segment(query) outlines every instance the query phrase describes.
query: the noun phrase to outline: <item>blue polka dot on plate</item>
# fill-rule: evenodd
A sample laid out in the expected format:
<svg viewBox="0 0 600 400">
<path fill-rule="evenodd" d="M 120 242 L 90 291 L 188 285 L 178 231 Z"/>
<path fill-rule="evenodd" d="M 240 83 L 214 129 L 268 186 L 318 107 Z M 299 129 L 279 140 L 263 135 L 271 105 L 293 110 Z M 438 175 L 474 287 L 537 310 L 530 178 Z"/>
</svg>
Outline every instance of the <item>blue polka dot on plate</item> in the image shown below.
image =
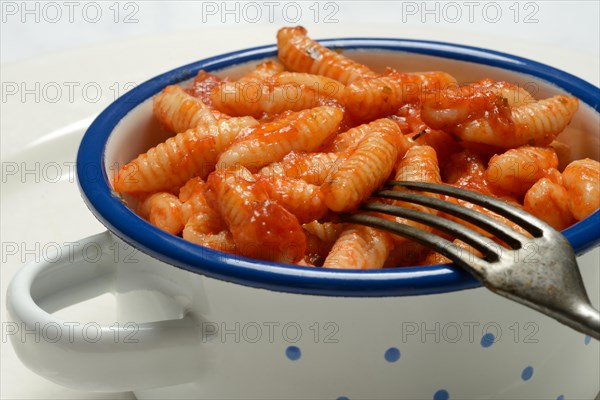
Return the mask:
<svg viewBox="0 0 600 400">
<path fill-rule="evenodd" d="M 587 345 L 591 342 L 591 336 L 587 335 L 586 335 L 584 339 L 584 344 Z"/>
<path fill-rule="evenodd" d="M 449 400 L 449 393 L 447 390 L 441 389 L 437 391 L 436 391 L 433 397 L 433 400 Z"/>
<path fill-rule="evenodd" d="M 521 374 L 521 377 L 523 381 L 527 381 L 531 379 L 533 375 L 534 372 L 533 367 L 529 366 L 525 368 L 524 368 Z"/>
<path fill-rule="evenodd" d="M 399 360 L 401 355 L 399 349 L 395 348 L 396 347 L 392 347 L 387 350 L 386 351 L 384 355 L 385 360 L 391 363 L 395 362 Z"/>
<path fill-rule="evenodd" d="M 565 400 L 565 399 L 564 395 L 560 395 L 555 399 L 558 400 Z"/>
<path fill-rule="evenodd" d="M 301 358 L 301 350 L 296 346 L 288 346 L 286 350 L 286 354 L 287 358 L 293 361 L 295 361 Z"/>
<path fill-rule="evenodd" d="M 337 400 L 349 400 L 349 398 L 345 396 L 341 396 L 336 399 Z"/>
<path fill-rule="evenodd" d="M 495 340 L 495 336 L 491 333 L 486 333 L 486 334 L 482 336 L 480 343 L 482 347 L 487 348 L 493 345 Z"/>
</svg>

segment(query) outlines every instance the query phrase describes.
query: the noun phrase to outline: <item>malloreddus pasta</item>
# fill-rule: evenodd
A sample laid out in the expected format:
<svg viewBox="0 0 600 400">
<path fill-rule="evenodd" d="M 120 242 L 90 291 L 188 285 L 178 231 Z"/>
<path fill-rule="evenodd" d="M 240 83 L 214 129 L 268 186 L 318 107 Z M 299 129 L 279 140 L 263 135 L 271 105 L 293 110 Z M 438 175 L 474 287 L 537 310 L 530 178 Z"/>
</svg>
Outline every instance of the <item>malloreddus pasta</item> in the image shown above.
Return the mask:
<svg viewBox="0 0 600 400">
<path fill-rule="evenodd" d="M 205 247 L 260 259 L 326 268 L 365 269 L 445 262 L 444 258 L 402 238 L 369 227 L 338 223 L 337 212 L 352 212 L 388 179 L 444 183 L 491 195 L 520 206 L 561 230 L 600 207 L 600 163 L 589 159 L 569 162 L 568 146 L 554 140 L 576 113 L 579 100 L 568 95 L 535 100 L 526 90 L 511 83 L 484 79 L 463 87 L 446 71 L 400 72 L 391 67 L 381 74 L 311 40 L 303 27 L 282 28 L 277 35 L 279 58 L 260 63 L 254 70 L 235 80 L 200 71 L 192 84 L 168 86 L 154 98 L 154 116 L 173 136 L 123 166 L 113 180 L 114 191 L 139 198 L 138 214 L 161 229 Z M 447 198 L 500 219 L 504 219 L 480 207 L 455 199 Z M 438 211 L 396 201 L 398 205 L 433 213 Z M 395 218 L 399 222 L 431 230 L 411 221 Z M 455 245 L 474 251 L 459 240 Z"/>
</svg>

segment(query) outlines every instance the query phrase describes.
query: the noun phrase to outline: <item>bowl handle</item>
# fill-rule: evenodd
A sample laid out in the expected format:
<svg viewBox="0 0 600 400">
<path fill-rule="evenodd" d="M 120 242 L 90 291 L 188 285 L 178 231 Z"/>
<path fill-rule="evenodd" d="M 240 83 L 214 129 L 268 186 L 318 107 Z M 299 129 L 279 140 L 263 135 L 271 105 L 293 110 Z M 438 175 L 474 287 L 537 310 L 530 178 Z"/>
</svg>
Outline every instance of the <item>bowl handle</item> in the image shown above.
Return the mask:
<svg viewBox="0 0 600 400">
<path fill-rule="evenodd" d="M 103 285 L 105 292 L 109 291 L 119 264 L 108 250 L 111 246 L 120 245 L 108 231 L 79 241 L 80 248 L 93 248 L 96 255 L 99 248 L 102 255 L 91 258 L 83 251 L 73 252 L 71 248 L 62 247 L 59 253 L 45 257 L 46 261 L 30 263 L 21 268 L 12 281 L 7 292 L 7 308 L 11 320 L 8 334 L 19 358 L 28 368 L 50 380 L 73 389 L 90 391 L 113 392 L 132 391 L 179 384 L 196 380 L 200 371 L 206 370 L 205 344 L 198 323 L 188 315 L 180 319 L 146 323 L 105 326 L 95 323 L 82 324 L 63 321 L 41 308 L 38 304 L 54 304 L 54 310 L 79 302 L 60 292 L 65 289 L 84 288 L 86 292 L 93 292 L 87 298 L 100 294 L 97 289 Z"/>
</svg>

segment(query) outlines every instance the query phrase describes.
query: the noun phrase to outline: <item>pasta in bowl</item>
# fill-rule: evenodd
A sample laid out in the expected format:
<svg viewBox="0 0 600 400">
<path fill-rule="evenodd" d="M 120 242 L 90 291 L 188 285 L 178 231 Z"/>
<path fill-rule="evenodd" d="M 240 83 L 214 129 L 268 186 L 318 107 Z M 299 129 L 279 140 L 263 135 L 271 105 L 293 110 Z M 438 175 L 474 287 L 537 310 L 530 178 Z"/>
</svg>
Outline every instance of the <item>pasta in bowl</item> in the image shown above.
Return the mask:
<svg viewBox="0 0 600 400">
<path fill-rule="evenodd" d="M 444 183 L 495 196 L 525 209 L 562 231 L 591 214 L 600 206 L 600 163 L 590 158 L 599 154 L 571 154 L 572 119 L 578 114 L 579 98 L 565 94 L 544 95 L 538 84 L 472 75 L 473 84 L 444 71 L 410 72 L 404 60 L 372 68 L 310 39 L 303 27 L 279 29 L 276 58 L 252 64 L 249 71 L 233 73 L 219 71 L 214 74 L 201 69 L 191 82 L 168 85 L 153 97 L 153 115 L 160 126 L 173 135 L 129 161 L 113 173 L 112 185 L 117 194 L 128 196 L 130 206 L 155 226 L 197 244 L 236 255 L 278 262 L 335 269 L 377 269 L 388 267 L 435 264 L 449 261 L 410 241 L 373 228 L 337 223 L 337 213 L 353 211 L 388 179 Z M 438 213 L 425 207 L 396 202 L 400 205 Z M 482 208 L 475 208 L 498 219 L 502 218 Z M 421 226 L 408 220 L 397 218 L 400 223 Z M 525 87 L 537 92 L 537 100 Z"/>
<path fill-rule="evenodd" d="M 7 301 L 10 318 L 26 327 L 65 325 L 40 304 L 50 300 L 50 308 L 70 303 L 69 290 L 92 297 L 103 291 L 114 293 L 120 321 L 135 321 L 134 342 L 122 341 L 133 333 L 120 325 L 102 326 L 97 341 L 86 340 L 86 326 L 75 326 L 59 338 L 45 328 L 37 341 L 12 340 L 18 356 L 30 368 L 49 379 L 72 388 L 106 392 L 133 391 L 137 398 L 385 399 L 446 398 L 591 398 L 598 391 L 597 343 L 529 309 L 488 293 L 472 276 L 417 246 L 377 231 L 337 224 L 336 213 L 352 210 L 389 176 L 443 182 L 490 193 L 532 207 L 566 227 L 563 232 L 577 250 L 590 297 L 598 296 L 598 267 L 584 257 L 597 254 L 599 212 L 582 206 L 590 190 L 579 180 L 596 162 L 570 163 L 578 159 L 599 160 L 599 88 L 554 68 L 506 54 L 453 44 L 395 39 L 333 39 L 315 43 L 299 28 L 288 28 L 280 34 L 281 43 L 217 56 L 175 69 L 138 86 L 110 105 L 92 124 L 82 140 L 77 161 L 78 182 L 87 205 L 109 231 L 80 241 L 83 246 L 103 249 L 98 260 L 63 258 L 24 266 L 10 285 Z M 496 128 L 503 140 L 486 135 Z"/>
</svg>

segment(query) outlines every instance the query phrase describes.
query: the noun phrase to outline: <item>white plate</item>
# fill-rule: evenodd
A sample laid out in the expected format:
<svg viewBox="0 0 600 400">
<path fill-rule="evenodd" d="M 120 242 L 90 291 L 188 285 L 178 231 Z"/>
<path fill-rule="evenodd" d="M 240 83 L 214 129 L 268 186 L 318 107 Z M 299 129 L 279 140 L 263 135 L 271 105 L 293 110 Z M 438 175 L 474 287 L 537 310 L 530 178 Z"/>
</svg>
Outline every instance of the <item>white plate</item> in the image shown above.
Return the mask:
<svg viewBox="0 0 600 400">
<path fill-rule="evenodd" d="M 1 290 L 2 327 L 1 356 L 2 385 L 0 397 L 37 399 L 133 398 L 133 394 L 95 394 L 72 391 L 45 380 L 25 368 L 16 357 L 7 336 L 16 327 L 21 335 L 21 327 L 10 326 L 4 319 L 6 289 L 13 275 L 23 262 L 46 256 L 53 247 L 105 230 L 87 209 L 80 197 L 74 175 L 74 163 L 78 144 L 87 126 L 98 113 L 132 84 L 140 83 L 159 73 L 208 56 L 251 46 L 274 43 L 276 30 L 275 26 L 255 26 L 250 35 L 248 28 L 211 28 L 211 32 L 201 31 L 134 39 L 58 53 L 2 67 L 3 88 L 16 89 L 16 94 L 3 93 L 1 128 L 2 150 L 2 247 Z M 348 36 L 417 38 L 452 42 L 490 48 L 534 59 L 554 66 L 581 77 L 597 85 L 599 80 L 599 59 L 568 50 L 496 37 L 427 30 L 401 29 L 397 26 L 364 25 L 359 27 L 329 26 L 308 26 L 311 37 L 341 37 Z M 114 316 L 110 296 L 105 296 L 59 312 L 67 321 L 109 323 Z M 85 317 L 93 306 L 96 321 Z M 36 340 L 30 333 L 23 340 Z"/>
</svg>

